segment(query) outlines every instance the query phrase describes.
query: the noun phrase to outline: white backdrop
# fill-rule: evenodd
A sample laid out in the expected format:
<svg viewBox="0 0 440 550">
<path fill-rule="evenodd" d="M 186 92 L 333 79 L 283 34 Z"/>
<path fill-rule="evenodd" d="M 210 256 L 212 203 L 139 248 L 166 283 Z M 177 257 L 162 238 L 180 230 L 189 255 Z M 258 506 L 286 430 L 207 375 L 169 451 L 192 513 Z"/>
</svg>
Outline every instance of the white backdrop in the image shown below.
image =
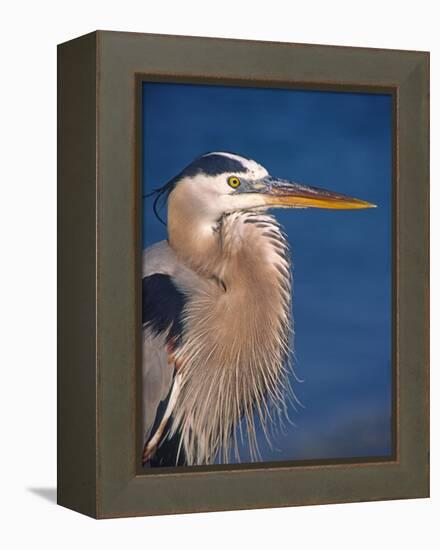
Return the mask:
<svg viewBox="0 0 440 550">
<path fill-rule="evenodd" d="M 438 28 L 434 2 L 348 1 L 288 1 L 223 0 L 219 2 L 188 0 L 152 2 L 129 0 L 22 1 L 4 2 L 1 15 L 0 161 L 1 315 L 1 370 L 0 401 L 1 443 L 0 496 L 1 516 L 0 543 L 5 548 L 71 548 L 101 546 L 111 550 L 122 546 L 180 548 L 344 548 L 433 547 L 438 540 L 439 494 L 438 428 L 439 344 L 433 332 L 432 363 L 432 500 L 386 502 L 117 520 L 95 521 L 55 506 L 56 460 L 56 319 L 55 315 L 56 297 L 56 44 L 96 29 L 118 30 L 392 48 L 430 50 L 432 78 L 432 206 L 438 205 L 438 167 L 439 63 Z M 438 246 L 439 225 L 436 208 L 432 217 L 432 281 L 439 276 Z M 432 327 L 438 328 L 438 289 L 432 289 Z"/>
</svg>

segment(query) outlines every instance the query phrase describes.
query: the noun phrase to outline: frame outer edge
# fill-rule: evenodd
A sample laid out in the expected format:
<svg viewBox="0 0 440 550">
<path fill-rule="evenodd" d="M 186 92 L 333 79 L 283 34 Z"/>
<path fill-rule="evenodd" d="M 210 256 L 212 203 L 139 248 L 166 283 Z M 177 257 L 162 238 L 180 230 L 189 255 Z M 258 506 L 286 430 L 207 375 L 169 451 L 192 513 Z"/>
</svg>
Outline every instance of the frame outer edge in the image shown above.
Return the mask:
<svg viewBox="0 0 440 550">
<path fill-rule="evenodd" d="M 95 64 L 95 75 L 100 80 L 93 90 L 96 111 L 90 115 L 95 125 L 93 129 L 95 162 L 100 169 L 93 167 L 94 216 L 94 243 L 95 293 L 93 337 L 95 345 L 93 359 L 100 362 L 98 378 L 96 374 L 97 362 L 93 366 L 93 411 L 77 420 L 88 431 L 96 428 L 92 460 L 89 465 L 95 476 L 93 490 L 88 486 L 89 504 L 95 497 L 93 515 L 101 518 L 323 503 L 427 496 L 425 461 L 421 458 L 426 438 L 413 450 L 406 446 L 404 463 L 315 466 L 312 478 L 309 468 L 250 470 L 147 476 L 135 476 L 132 458 L 135 437 L 132 410 L 136 338 L 132 326 L 136 302 L 132 284 L 136 248 L 133 237 L 136 231 L 133 182 L 136 174 L 133 166 L 135 113 L 132 102 L 135 90 L 134 75 L 140 73 L 157 74 L 162 67 L 173 78 L 178 68 L 184 76 L 202 75 L 220 80 L 239 79 L 244 61 L 258 59 L 258 63 L 247 67 L 244 78 L 260 81 L 263 75 L 269 86 L 272 80 L 292 80 L 317 86 L 323 73 L 328 86 L 363 86 L 396 88 L 406 83 L 426 53 L 376 50 L 352 48 L 331 49 L 336 60 L 329 63 L 329 47 L 235 41 L 240 53 L 238 60 L 230 56 L 230 40 L 177 37 L 158 37 L 133 33 L 116 33 L 99 31 L 95 36 L 94 48 L 100 66 Z M 418 383 L 418 394 L 413 402 L 418 412 L 418 420 L 425 428 L 428 411 L 420 407 L 425 398 Z M 406 139 L 401 156 L 408 152 L 416 162 L 425 162 L 426 142 L 423 138 L 421 145 L 422 154 L 419 160 Z M 206 68 L 206 60 L 213 57 L 203 46 L 216 52 L 216 63 Z M 415 78 L 415 97 L 420 97 L 420 81 Z M 278 51 L 280 55 L 274 67 L 268 65 Z M 427 262 L 424 245 L 421 250 L 424 269 Z M 428 209 L 424 199 L 419 214 Z M 422 71 L 422 90 L 425 86 L 426 74 Z M 336 65 L 338 69 L 336 81 L 332 76 Z M 428 313 L 425 305 L 417 314 Z M 285 71 L 294 76 L 284 79 Z M 425 342 L 417 344 L 426 351 Z"/>
<path fill-rule="evenodd" d="M 406 145 L 406 154 L 401 153 L 399 160 L 399 176 L 398 219 L 399 254 L 398 269 L 398 303 L 400 334 L 398 340 L 400 376 L 399 391 L 402 407 L 401 416 L 400 453 L 404 471 L 411 481 L 414 497 L 429 497 L 430 492 L 429 427 L 429 235 L 429 106 L 429 54 L 420 52 L 415 64 L 400 87 L 400 137 Z"/>
</svg>

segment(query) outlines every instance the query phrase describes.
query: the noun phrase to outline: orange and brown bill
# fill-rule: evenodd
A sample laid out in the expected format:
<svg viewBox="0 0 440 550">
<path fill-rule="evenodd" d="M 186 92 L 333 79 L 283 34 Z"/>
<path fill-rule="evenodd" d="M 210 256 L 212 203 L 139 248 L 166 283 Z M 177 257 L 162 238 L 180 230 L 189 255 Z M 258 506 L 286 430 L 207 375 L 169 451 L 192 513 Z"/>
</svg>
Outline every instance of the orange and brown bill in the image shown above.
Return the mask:
<svg viewBox="0 0 440 550">
<path fill-rule="evenodd" d="M 349 209 L 357 209 L 374 208 L 376 205 L 360 199 L 320 188 L 308 186 L 284 180 L 269 177 L 264 180 L 256 187 L 255 191 L 263 194 L 267 205 L 270 207 L 301 208 Z"/>
</svg>

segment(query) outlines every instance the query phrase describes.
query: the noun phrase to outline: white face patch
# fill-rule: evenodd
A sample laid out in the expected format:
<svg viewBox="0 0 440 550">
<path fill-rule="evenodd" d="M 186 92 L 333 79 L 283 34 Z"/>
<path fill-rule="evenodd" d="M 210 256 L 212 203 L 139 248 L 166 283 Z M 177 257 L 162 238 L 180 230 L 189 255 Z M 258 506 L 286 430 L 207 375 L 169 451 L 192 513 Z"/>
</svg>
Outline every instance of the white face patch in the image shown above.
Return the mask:
<svg viewBox="0 0 440 550">
<path fill-rule="evenodd" d="M 210 228 L 225 214 L 240 210 L 263 210 L 267 208 L 264 195 L 259 193 L 257 187 L 255 193 L 249 192 L 239 193 L 236 188 L 250 182 L 256 182 L 268 176 L 267 170 L 255 161 L 231 153 L 219 152 L 205 154 L 201 159 L 213 156 L 226 158 L 224 164 L 229 167 L 230 171 L 223 171 L 214 175 L 202 171 L 185 175 L 181 178 L 172 192 L 169 201 L 178 204 L 181 212 L 185 211 L 188 218 L 199 219 L 203 226 Z M 232 177 L 240 182 L 237 186 L 230 185 L 229 180 Z"/>
</svg>

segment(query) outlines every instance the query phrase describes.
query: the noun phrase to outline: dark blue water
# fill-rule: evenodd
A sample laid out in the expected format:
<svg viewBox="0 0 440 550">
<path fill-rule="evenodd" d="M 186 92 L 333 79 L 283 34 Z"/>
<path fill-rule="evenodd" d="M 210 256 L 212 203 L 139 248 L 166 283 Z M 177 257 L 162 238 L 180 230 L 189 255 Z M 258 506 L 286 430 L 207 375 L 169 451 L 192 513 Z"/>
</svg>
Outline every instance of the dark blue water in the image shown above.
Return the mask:
<svg viewBox="0 0 440 550">
<path fill-rule="evenodd" d="M 391 217 L 392 101 L 390 95 L 170 84 L 145 83 L 143 90 L 143 129 L 144 193 L 163 185 L 196 157 L 205 152 L 227 150 L 255 159 L 274 175 L 352 195 L 377 204 L 379 208 L 359 211 L 295 210 L 274 211 L 286 229 L 293 253 L 294 277 L 295 369 L 303 384 L 294 383 L 295 392 L 305 407 L 290 414 L 296 425 L 275 439 L 276 450 L 270 450 L 261 436 L 263 460 L 288 460 L 390 455 L 391 451 Z M 144 199 L 144 247 L 165 238 L 166 230 L 152 215 L 151 199 Z"/>
</svg>

